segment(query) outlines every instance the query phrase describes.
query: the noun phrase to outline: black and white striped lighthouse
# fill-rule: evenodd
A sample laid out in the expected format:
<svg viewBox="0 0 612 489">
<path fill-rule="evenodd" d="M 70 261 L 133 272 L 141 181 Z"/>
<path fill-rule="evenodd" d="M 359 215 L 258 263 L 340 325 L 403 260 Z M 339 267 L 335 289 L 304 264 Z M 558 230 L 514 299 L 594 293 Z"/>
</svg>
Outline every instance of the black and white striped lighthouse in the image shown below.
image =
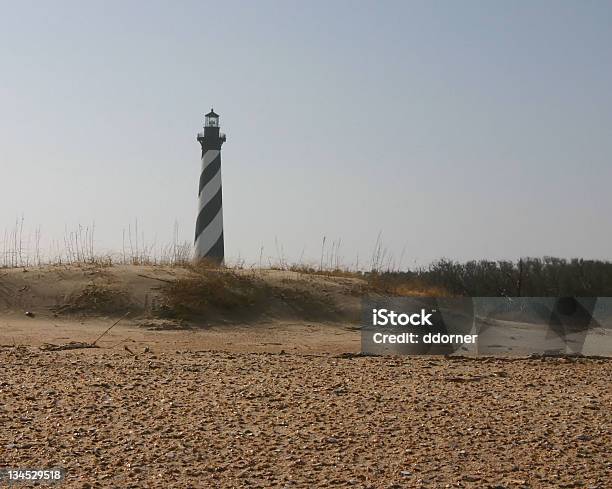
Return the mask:
<svg viewBox="0 0 612 489">
<path fill-rule="evenodd" d="M 226 140 L 225 134 L 220 133 L 219 116 L 212 109 L 205 117 L 204 132 L 198 133 L 197 140 L 201 144 L 202 152 L 201 160 L 202 166 L 199 184 L 199 202 L 195 236 L 195 260 L 201 260 L 205 259 L 215 263 L 222 264 L 224 260 L 224 246 L 222 200 L 221 161 L 221 146 Z"/>
</svg>

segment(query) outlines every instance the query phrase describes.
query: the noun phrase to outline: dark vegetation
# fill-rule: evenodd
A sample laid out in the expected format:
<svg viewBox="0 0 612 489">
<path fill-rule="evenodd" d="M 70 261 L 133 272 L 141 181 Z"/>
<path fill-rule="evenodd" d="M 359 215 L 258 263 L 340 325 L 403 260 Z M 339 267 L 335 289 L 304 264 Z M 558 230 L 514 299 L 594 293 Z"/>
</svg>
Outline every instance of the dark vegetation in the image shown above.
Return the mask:
<svg viewBox="0 0 612 489">
<path fill-rule="evenodd" d="M 612 263 L 607 261 L 574 259 L 569 260 L 549 257 L 521 259 L 517 262 L 480 260 L 461 263 L 448 260 L 440 260 L 425 268 L 403 272 L 366 273 L 365 278 L 379 290 L 391 293 L 395 290 L 410 289 L 430 290 L 437 295 L 493 297 L 502 296 L 528 297 L 563 296 L 585 297 L 596 296 L 612 296 Z"/>
</svg>

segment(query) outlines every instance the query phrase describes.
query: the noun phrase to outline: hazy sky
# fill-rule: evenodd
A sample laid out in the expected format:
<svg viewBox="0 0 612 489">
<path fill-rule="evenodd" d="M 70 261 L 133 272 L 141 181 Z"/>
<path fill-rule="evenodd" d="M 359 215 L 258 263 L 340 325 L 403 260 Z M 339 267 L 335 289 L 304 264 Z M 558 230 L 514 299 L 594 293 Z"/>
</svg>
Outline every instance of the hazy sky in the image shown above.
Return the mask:
<svg viewBox="0 0 612 489">
<path fill-rule="evenodd" d="M 388 251 L 408 265 L 445 257 L 460 259 L 553 255 L 612 259 L 612 1 L 448 1 L 444 2 L 270 1 L 178 1 L 54 2 L 0 1 L 0 233 L 22 214 L 29 232 L 40 225 L 44 243 L 63 239 L 65 229 L 96 222 L 96 244 L 101 250 L 122 248 L 122 231 L 137 219 L 147 242 L 168 243 L 177 220 L 182 239 L 193 240 L 201 152 L 195 136 L 212 105 L 228 138 L 223 150 L 223 178 L 226 255 L 258 262 L 262 245 L 265 257 L 277 258 L 276 241 L 288 260 L 319 260 L 323 235 L 329 243 L 341 239 L 340 252 L 345 263 L 369 261 L 379 232 Z"/>
</svg>

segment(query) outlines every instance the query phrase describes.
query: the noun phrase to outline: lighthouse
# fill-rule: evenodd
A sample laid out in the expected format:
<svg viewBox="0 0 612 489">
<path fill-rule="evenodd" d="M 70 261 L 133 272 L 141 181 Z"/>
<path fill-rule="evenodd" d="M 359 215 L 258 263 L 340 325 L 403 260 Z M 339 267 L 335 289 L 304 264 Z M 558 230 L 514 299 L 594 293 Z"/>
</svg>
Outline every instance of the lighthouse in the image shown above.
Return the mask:
<svg viewBox="0 0 612 489">
<path fill-rule="evenodd" d="M 226 140 L 225 134 L 220 133 L 219 116 L 212 109 L 205 117 L 204 131 L 197 134 L 197 140 L 201 146 L 201 172 L 199 181 L 198 208 L 195 236 L 195 260 L 205 260 L 218 264 L 222 264 L 224 260 L 224 246 L 222 200 L 221 161 L 221 146 Z"/>
</svg>

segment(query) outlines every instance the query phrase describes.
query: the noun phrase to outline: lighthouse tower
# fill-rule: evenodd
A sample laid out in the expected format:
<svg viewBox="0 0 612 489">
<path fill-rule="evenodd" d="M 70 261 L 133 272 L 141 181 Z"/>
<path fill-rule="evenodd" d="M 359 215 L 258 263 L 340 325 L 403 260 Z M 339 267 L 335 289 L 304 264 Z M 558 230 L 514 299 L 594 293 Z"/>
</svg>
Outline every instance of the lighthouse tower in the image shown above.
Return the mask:
<svg viewBox="0 0 612 489">
<path fill-rule="evenodd" d="M 218 264 L 222 264 L 224 260 L 224 247 L 222 201 L 221 160 L 221 146 L 226 140 L 225 134 L 220 133 L 219 116 L 212 109 L 205 117 L 204 132 L 198 133 L 197 140 L 201 144 L 202 152 L 201 160 L 202 166 L 199 184 L 199 202 L 195 236 L 195 260 L 201 260 L 205 259 Z"/>
</svg>

